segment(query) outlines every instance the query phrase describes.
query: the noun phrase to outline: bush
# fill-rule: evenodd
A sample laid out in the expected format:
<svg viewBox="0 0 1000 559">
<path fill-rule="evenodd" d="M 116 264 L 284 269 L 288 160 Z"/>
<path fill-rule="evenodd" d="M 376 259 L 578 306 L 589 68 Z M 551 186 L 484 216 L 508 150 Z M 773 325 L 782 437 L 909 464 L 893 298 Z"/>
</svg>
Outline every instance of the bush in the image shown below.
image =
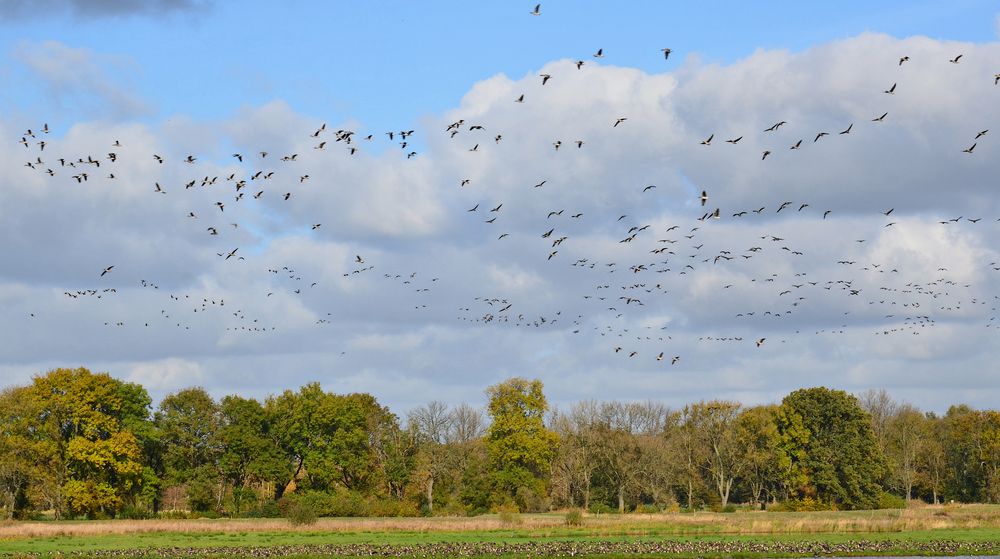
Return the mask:
<svg viewBox="0 0 1000 559">
<path fill-rule="evenodd" d="M 505 504 L 497 507 L 498 516 L 501 523 L 506 526 L 521 525 L 522 519 L 519 513 L 519 509 L 514 504 Z"/>
<path fill-rule="evenodd" d="M 712 511 L 718 513 L 735 513 L 737 509 L 736 505 L 732 504 L 728 504 L 724 507 L 720 505 L 713 505 L 711 508 Z"/>
<path fill-rule="evenodd" d="M 882 491 L 878 497 L 877 506 L 880 509 L 905 509 L 907 504 L 903 498 L 887 492 Z"/>
<path fill-rule="evenodd" d="M 311 525 L 316 523 L 318 519 L 317 510 L 308 502 L 303 500 L 292 504 L 289 508 L 287 517 L 290 523 L 295 526 L 306 525 Z"/>
<path fill-rule="evenodd" d="M 565 514 L 565 524 L 568 526 L 581 526 L 583 523 L 583 514 L 582 510 L 578 509 L 572 509 Z"/>
<path fill-rule="evenodd" d="M 617 509 L 613 508 L 605 503 L 597 501 L 590 504 L 590 512 L 594 514 L 606 514 L 617 513 Z"/>
<path fill-rule="evenodd" d="M 121 509 L 117 518 L 129 520 L 142 520 L 152 518 L 154 515 L 145 508 L 132 506 L 126 506 Z"/>
<path fill-rule="evenodd" d="M 769 510 L 776 512 L 799 512 L 820 511 L 835 510 L 835 507 L 820 500 L 808 496 L 800 499 L 792 499 L 769 506 Z"/>
<path fill-rule="evenodd" d="M 634 510 L 635 513 L 642 514 L 656 514 L 661 512 L 661 509 L 657 506 L 653 504 L 637 504 Z"/>
</svg>

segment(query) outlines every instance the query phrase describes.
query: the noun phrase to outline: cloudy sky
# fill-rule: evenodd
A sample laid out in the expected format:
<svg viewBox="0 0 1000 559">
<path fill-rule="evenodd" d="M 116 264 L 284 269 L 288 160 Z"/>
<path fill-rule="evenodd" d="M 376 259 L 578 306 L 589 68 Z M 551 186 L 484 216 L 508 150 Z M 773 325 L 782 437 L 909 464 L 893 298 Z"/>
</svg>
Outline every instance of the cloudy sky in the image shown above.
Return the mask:
<svg viewBox="0 0 1000 559">
<path fill-rule="evenodd" d="M 711 397 L 770 403 L 799 387 L 825 385 L 856 392 L 875 387 L 936 412 L 958 402 L 993 407 L 1000 397 L 1000 196 L 1000 17 L 994 2 L 845 2 L 829 7 L 779 1 L 763 7 L 736 1 L 695 8 L 662 3 L 544 2 L 537 17 L 532 2 L 294 2 L 280 8 L 265 2 L 0 0 L 0 344 L 0 385 L 20 384 L 55 366 L 85 366 L 145 385 L 156 398 L 190 385 L 260 397 L 316 380 L 330 391 L 369 391 L 398 413 L 431 400 L 482 403 L 484 387 L 513 375 L 542 378 L 551 401 L 560 405 L 587 398 L 662 401 L 673 406 Z"/>
</svg>

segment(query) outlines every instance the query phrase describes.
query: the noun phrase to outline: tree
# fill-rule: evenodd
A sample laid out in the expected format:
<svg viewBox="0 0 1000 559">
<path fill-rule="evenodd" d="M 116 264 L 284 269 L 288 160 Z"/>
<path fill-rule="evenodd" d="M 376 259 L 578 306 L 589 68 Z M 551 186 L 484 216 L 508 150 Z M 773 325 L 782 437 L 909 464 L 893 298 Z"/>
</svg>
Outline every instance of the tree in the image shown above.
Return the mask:
<svg viewBox="0 0 1000 559">
<path fill-rule="evenodd" d="M 360 490 L 372 488 L 387 479 L 389 450 L 388 444 L 394 429 L 398 430 L 395 416 L 382 406 L 369 394 L 338 395 L 324 392 L 318 383 L 310 383 L 300 388 L 298 392 L 287 390 L 282 394 L 268 399 L 265 406 L 275 435 L 284 453 L 295 465 L 292 479 L 300 479 L 313 489 L 324 490 L 339 486 L 349 490 Z M 276 497 L 284 490 L 281 486 Z"/>
<path fill-rule="evenodd" d="M 33 411 L 37 414 L 32 421 L 39 463 L 50 470 L 49 486 L 59 492 L 48 496 L 58 518 L 67 509 L 72 513 L 92 517 L 102 514 L 114 515 L 124 502 L 125 497 L 134 492 L 142 482 L 142 450 L 135 435 L 122 426 L 142 419 L 135 416 L 149 413 L 141 407 L 144 392 L 112 378 L 106 373 L 95 374 L 84 368 L 72 369 L 57 369 L 35 377 L 29 391 Z M 134 401 L 129 401 L 122 396 L 130 394 L 140 396 Z"/>
<path fill-rule="evenodd" d="M 687 406 L 677 414 L 677 420 L 672 423 L 672 427 L 666 432 L 667 442 L 676 461 L 676 469 L 679 478 L 682 482 L 682 492 L 685 496 L 688 510 L 693 510 L 696 492 L 700 492 L 704 484 L 704 480 L 702 476 L 703 466 L 708 460 L 708 447 L 704 443 L 699 423 L 699 418 L 691 406 Z"/>
<path fill-rule="evenodd" d="M 797 417 L 810 435 L 803 447 L 792 449 L 792 456 L 807 477 L 807 485 L 799 490 L 800 496 L 815 496 L 838 507 L 850 509 L 873 509 L 878 507 L 881 490 L 879 483 L 885 473 L 885 459 L 878 449 L 869 416 L 860 406 L 856 398 L 842 391 L 820 387 L 794 391 L 784 398 L 781 405 L 787 415 Z"/>
<path fill-rule="evenodd" d="M 531 381 L 521 378 L 512 378 L 487 389 L 489 400 L 488 408 L 492 421 L 488 430 L 486 442 L 489 460 L 497 489 L 509 498 L 514 498 L 523 486 L 537 495 L 545 495 L 545 484 L 558 441 L 558 436 L 544 426 L 544 415 L 548 408 L 540 379 Z M 527 506 L 523 501 L 520 506 Z"/>
<path fill-rule="evenodd" d="M 446 473 L 448 464 L 446 462 L 447 451 L 445 444 L 454 419 L 446 404 L 439 401 L 432 401 L 426 405 L 418 407 L 411 411 L 408 420 L 409 425 L 414 430 L 419 448 L 419 470 L 425 489 L 426 506 L 428 514 L 433 514 L 433 492 L 435 482 Z"/>
<path fill-rule="evenodd" d="M 921 412 L 909 404 L 902 404 L 897 407 L 887 423 L 886 446 L 891 479 L 894 485 L 902 491 L 904 498 L 908 501 L 912 499 L 913 488 L 917 481 L 919 461 L 926 431 L 924 424 L 925 418 Z"/>
<path fill-rule="evenodd" d="M 938 417 L 932 413 L 927 413 L 923 424 L 922 441 L 918 456 L 918 472 L 920 485 L 931 492 L 931 504 L 938 504 L 943 489 L 947 474 L 948 459 L 945 448 L 946 426 L 942 418 Z"/>
<path fill-rule="evenodd" d="M 244 498 L 251 483 L 283 483 L 290 477 L 292 467 L 270 434 L 271 427 L 262 405 L 255 400 L 234 396 L 225 396 L 219 405 L 220 421 L 216 437 L 216 444 L 219 450 L 218 463 L 222 476 L 232 487 L 232 500 L 235 514 L 240 514 Z"/>
<path fill-rule="evenodd" d="M 559 437 L 560 443 L 557 456 L 553 465 L 553 483 L 561 489 L 563 499 L 568 506 L 576 506 L 576 496 L 580 495 L 580 503 L 584 509 L 589 509 L 593 476 L 599 465 L 596 433 L 594 428 L 599 414 L 599 406 L 595 400 L 586 400 L 573 405 L 568 413 L 553 413 L 552 427 Z"/>
<path fill-rule="evenodd" d="M 6 519 L 23 518 L 31 505 L 29 494 L 32 486 L 39 483 L 40 478 L 35 457 L 35 442 L 31 437 L 31 420 L 38 415 L 31 407 L 28 387 L 16 387 L 0 391 L 0 509 Z"/>
<path fill-rule="evenodd" d="M 742 476 L 748 486 L 752 505 L 761 505 L 764 493 L 769 488 L 773 488 L 780 483 L 781 472 L 788 467 L 789 458 L 782 448 L 782 442 L 775 414 L 777 408 L 773 406 L 756 406 L 742 411 L 737 419 L 735 429 L 735 438 L 737 446 L 744 450 Z"/>
<path fill-rule="evenodd" d="M 186 486 L 190 510 L 203 511 L 222 507 L 223 492 L 217 462 L 219 454 L 218 430 L 220 425 L 219 406 L 201 386 L 181 390 L 169 395 L 162 400 L 154 417 L 155 422 L 159 430 L 165 474 L 170 483 Z"/>
<path fill-rule="evenodd" d="M 725 401 L 711 401 L 690 405 L 685 409 L 689 421 L 708 451 L 708 455 L 702 466 L 708 473 L 720 498 L 723 508 L 727 505 L 733 484 L 744 466 L 743 450 L 737 443 L 735 426 L 741 407 L 740 403 Z"/>
</svg>

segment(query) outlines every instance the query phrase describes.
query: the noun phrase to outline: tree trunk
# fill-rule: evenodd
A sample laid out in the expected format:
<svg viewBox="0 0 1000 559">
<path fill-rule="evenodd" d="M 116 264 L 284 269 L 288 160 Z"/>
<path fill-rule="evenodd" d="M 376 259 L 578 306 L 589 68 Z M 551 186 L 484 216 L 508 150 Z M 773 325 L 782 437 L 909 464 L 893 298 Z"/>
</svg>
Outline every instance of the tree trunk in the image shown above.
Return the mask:
<svg viewBox="0 0 1000 559">
<path fill-rule="evenodd" d="M 426 496 L 427 500 L 428 512 L 431 516 L 433 513 L 433 490 L 434 480 L 433 476 L 429 476 L 427 485 L 426 490 Z"/>
<path fill-rule="evenodd" d="M 693 482 L 689 477 L 688 482 L 688 493 L 687 491 L 688 509 L 689 511 L 693 510 Z"/>
<path fill-rule="evenodd" d="M 590 491 L 590 481 L 589 474 L 585 482 L 583 500 L 583 508 L 585 511 L 589 511 Z"/>
<path fill-rule="evenodd" d="M 623 514 L 625 512 L 624 493 L 624 485 L 619 485 L 617 494 L 618 498 L 618 509 L 620 514 Z"/>
</svg>

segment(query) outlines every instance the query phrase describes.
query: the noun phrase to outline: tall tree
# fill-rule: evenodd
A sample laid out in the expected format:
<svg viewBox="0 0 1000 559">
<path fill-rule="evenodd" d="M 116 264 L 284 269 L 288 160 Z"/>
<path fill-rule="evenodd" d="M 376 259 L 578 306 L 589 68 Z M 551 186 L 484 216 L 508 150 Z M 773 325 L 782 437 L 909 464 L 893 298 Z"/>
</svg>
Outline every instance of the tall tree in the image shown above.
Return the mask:
<svg viewBox="0 0 1000 559">
<path fill-rule="evenodd" d="M 170 394 L 162 400 L 153 418 L 159 430 L 165 473 L 168 483 L 183 486 L 188 499 L 188 507 L 196 511 L 205 511 L 215 508 L 221 508 L 224 491 L 218 466 L 219 449 L 217 436 L 220 424 L 219 406 L 203 387 L 192 387 Z"/>
<path fill-rule="evenodd" d="M 6 519 L 26 517 L 31 504 L 30 494 L 32 487 L 42 485 L 44 477 L 44 470 L 40 471 L 36 453 L 36 442 L 31 435 L 32 418 L 39 416 L 32 407 L 29 389 L 24 386 L 0 390 L 0 508 Z"/>
<path fill-rule="evenodd" d="M 448 450 L 445 444 L 452 427 L 454 418 L 447 405 L 439 401 L 433 401 L 411 411 L 408 418 L 408 422 L 415 434 L 419 448 L 419 471 L 425 490 L 426 505 L 428 514 L 433 514 L 434 498 L 434 485 L 447 471 L 448 464 L 447 460 Z"/>
<path fill-rule="evenodd" d="M 887 440 L 886 449 L 891 479 L 894 486 L 899 488 L 907 501 L 912 500 L 913 488 L 918 478 L 919 459 L 926 432 L 924 415 L 912 405 L 906 404 L 900 404 L 895 410 L 887 425 Z"/>
<path fill-rule="evenodd" d="M 687 407 L 687 416 L 708 451 L 707 460 L 701 465 L 707 472 L 720 498 L 723 508 L 727 505 L 733 484 L 745 465 L 744 458 L 744 451 L 738 443 L 736 435 L 736 423 L 741 407 L 740 403 L 725 401 L 712 401 L 693 404 Z"/>
<path fill-rule="evenodd" d="M 223 398 L 220 405 L 220 422 L 215 441 L 219 450 L 218 465 L 223 478 L 231 485 L 234 513 L 240 514 L 251 483 L 285 483 L 291 474 L 291 465 L 271 435 L 271 427 L 262 404 L 255 400 L 231 395 Z"/>
<path fill-rule="evenodd" d="M 842 391 L 820 387 L 797 390 L 784 398 L 781 405 L 787 415 L 797 416 L 810 435 L 803 448 L 794 449 L 792 454 L 808 477 L 807 487 L 801 488 L 800 493 L 812 493 L 822 500 L 842 508 L 855 509 L 868 509 L 877 508 L 881 491 L 879 483 L 885 473 L 885 458 L 879 451 L 871 425 L 870 417 L 860 406 L 856 398 Z"/>
<path fill-rule="evenodd" d="M 752 505 L 761 505 L 766 490 L 772 489 L 780 483 L 781 472 L 789 467 L 789 458 L 782 447 L 781 440 L 775 413 L 777 408 L 773 406 L 757 406 L 744 409 L 738 417 L 735 428 L 736 443 L 744 452 L 744 465 L 742 469 L 742 476 L 748 487 Z"/>
<path fill-rule="evenodd" d="M 142 481 L 142 450 L 136 436 L 122 425 L 140 420 L 133 415 L 149 412 L 124 401 L 123 394 L 138 394 L 136 390 L 124 390 L 122 382 L 112 378 L 106 373 L 95 374 L 84 368 L 71 369 L 56 369 L 35 377 L 29 390 L 37 417 L 33 420 L 39 442 L 39 461 L 52 472 L 51 480 L 58 487 L 59 495 L 50 501 L 58 517 L 66 510 L 91 517 L 101 514 L 115 515 L 127 496 L 139 487 Z"/>
<path fill-rule="evenodd" d="M 487 450 L 496 486 L 501 493 L 515 499 L 520 488 L 525 488 L 537 495 L 544 495 L 546 482 L 559 437 L 545 427 L 544 418 L 548 405 L 544 395 L 542 382 L 515 377 L 488 388 L 486 392 L 489 398 L 488 408 L 492 421 L 487 434 Z M 522 507 L 528 503 L 520 502 Z"/>
</svg>

